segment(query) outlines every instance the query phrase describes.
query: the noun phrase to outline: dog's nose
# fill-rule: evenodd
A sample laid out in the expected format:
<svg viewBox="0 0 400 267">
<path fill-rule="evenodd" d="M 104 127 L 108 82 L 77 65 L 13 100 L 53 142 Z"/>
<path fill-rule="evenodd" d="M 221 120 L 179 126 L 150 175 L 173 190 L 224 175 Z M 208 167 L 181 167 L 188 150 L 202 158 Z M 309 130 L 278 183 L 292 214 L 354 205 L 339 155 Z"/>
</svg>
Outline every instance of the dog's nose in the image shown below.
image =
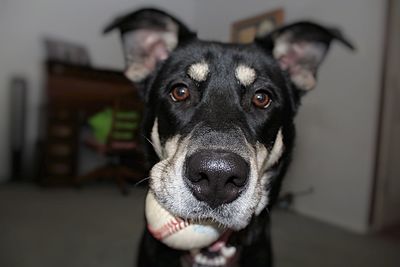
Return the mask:
<svg viewBox="0 0 400 267">
<path fill-rule="evenodd" d="M 249 172 L 249 167 L 246 161 L 241 157 L 235 153 L 219 151 L 203 151 L 192 154 L 187 160 L 185 177 L 186 182 L 191 189 L 194 195 L 198 200 L 206 202 L 213 208 L 214 208 L 222 204 L 231 202 L 239 196 L 247 184 Z"/>
</svg>

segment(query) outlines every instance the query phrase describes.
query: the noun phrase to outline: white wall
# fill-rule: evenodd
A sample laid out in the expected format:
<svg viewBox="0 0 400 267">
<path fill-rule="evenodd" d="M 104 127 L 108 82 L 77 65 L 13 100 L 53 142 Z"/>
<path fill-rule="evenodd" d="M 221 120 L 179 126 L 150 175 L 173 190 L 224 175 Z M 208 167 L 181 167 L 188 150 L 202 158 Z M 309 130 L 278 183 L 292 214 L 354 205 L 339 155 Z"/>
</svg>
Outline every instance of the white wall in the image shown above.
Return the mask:
<svg viewBox="0 0 400 267">
<path fill-rule="evenodd" d="M 193 24 L 194 2 L 182 0 L 115 0 L 111 1 L 89 0 L 0 0 L 0 182 L 9 179 L 9 134 L 8 130 L 9 120 L 9 90 L 8 85 L 10 75 L 21 74 L 27 77 L 29 84 L 28 128 L 26 135 L 29 156 L 32 155 L 33 145 L 36 139 L 37 127 L 37 116 L 41 100 L 41 93 L 43 89 L 42 71 L 43 51 L 41 44 L 41 38 L 46 35 L 53 36 L 80 43 L 87 46 L 92 57 L 94 65 L 106 67 L 123 68 L 123 61 L 118 34 L 114 33 L 108 37 L 100 34 L 102 27 L 111 20 L 114 16 L 128 12 L 132 9 L 142 6 L 156 5 L 162 7 L 179 16 L 190 25 Z"/>
<path fill-rule="evenodd" d="M 316 191 L 311 195 L 298 198 L 294 208 L 299 212 L 361 232 L 366 231 L 373 173 L 379 94 L 381 77 L 381 69 L 386 1 L 364 0 L 276 0 L 265 1 L 246 0 L 196 0 L 196 24 L 202 37 L 225 41 L 229 40 L 230 26 L 233 21 L 255 15 L 277 7 L 285 7 L 286 22 L 306 18 L 329 24 L 340 26 L 358 47 L 357 53 L 353 54 L 340 45 L 334 44 L 328 57 L 323 65 L 319 74 L 319 83 L 315 91 L 306 96 L 297 118 L 298 137 L 293 163 L 286 178 L 284 190 L 302 190 L 312 186 Z"/>
</svg>

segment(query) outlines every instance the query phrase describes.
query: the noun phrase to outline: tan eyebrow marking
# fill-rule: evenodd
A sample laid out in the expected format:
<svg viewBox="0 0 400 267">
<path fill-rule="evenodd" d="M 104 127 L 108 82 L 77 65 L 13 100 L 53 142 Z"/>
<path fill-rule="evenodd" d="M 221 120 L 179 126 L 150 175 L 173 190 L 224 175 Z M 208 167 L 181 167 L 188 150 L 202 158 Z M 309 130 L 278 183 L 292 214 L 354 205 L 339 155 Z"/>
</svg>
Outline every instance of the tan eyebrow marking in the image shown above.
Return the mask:
<svg viewBox="0 0 400 267">
<path fill-rule="evenodd" d="M 255 80 L 256 78 L 256 71 L 252 68 L 248 66 L 244 65 L 240 65 L 236 68 L 235 73 L 235 75 L 236 77 L 242 85 L 247 86 L 251 85 Z"/>
<path fill-rule="evenodd" d="M 202 82 L 206 80 L 209 73 L 209 67 L 207 63 L 203 61 L 203 62 L 196 63 L 191 65 L 189 68 L 187 73 L 191 79 L 192 78 L 194 81 L 201 82 Z"/>
</svg>

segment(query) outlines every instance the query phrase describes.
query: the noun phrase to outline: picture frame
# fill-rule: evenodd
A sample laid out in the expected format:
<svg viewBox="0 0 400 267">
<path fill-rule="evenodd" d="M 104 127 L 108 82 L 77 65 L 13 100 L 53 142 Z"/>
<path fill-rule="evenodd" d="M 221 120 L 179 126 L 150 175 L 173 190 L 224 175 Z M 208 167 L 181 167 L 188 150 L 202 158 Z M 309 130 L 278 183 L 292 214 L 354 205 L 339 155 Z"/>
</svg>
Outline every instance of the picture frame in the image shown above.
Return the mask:
<svg viewBox="0 0 400 267">
<path fill-rule="evenodd" d="M 237 21 L 232 24 L 231 29 L 231 41 L 234 43 L 239 43 L 244 44 L 253 42 L 255 37 L 258 35 L 262 35 L 272 30 L 284 22 L 284 10 L 281 8 L 274 10 L 258 15 L 248 18 Z"/>
</svg>

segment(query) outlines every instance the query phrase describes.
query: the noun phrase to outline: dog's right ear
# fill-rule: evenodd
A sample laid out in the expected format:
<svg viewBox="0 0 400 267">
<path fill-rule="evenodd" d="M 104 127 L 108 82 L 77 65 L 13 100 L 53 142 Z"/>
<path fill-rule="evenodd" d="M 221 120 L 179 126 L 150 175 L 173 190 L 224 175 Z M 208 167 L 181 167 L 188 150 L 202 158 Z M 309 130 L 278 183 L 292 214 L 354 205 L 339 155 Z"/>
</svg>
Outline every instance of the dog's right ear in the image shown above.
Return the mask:
<svg viewBox="0 0 400 267">
<path fill-rule="evenodd" d="M 148 8 L 138 10 L 132 13 L 117 18 L 112 22 L 106 26 L 103 32 L 107 33 L 115 29 L 120 30 L 122 41 L 126 66 L 124 74 L 133 82 L 142 82 L 150 75 L 155 68 L 158 62 L 165 60 L 169 55 L 179 44 L 197 36 L 192 32 L 182 23 L 177 19 L 170 15 L 160 10 Z"/>
</svg>

